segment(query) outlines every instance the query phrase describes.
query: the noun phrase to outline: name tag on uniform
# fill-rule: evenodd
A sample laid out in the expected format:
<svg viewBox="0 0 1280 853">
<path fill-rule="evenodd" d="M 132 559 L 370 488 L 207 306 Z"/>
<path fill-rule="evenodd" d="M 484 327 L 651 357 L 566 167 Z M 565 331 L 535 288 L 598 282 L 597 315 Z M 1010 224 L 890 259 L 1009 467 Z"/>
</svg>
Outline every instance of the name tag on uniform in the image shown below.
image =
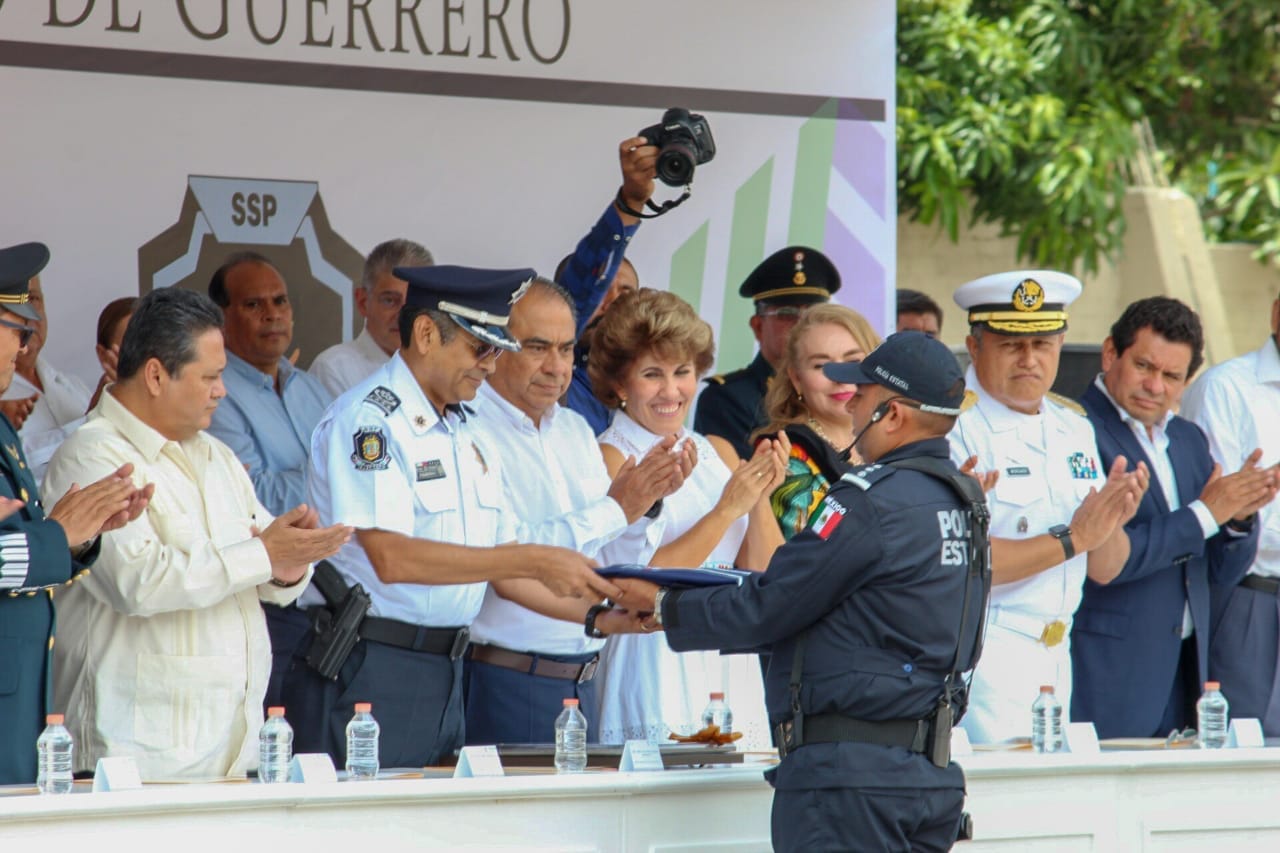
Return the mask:
<svg viewBox="0 0 1280 853">
<path fill-rule="evenodd" d="M 1031 471 L 1027 466 L 1014 466 L 1006 469 L 1006 475 L 1012 477 L 1021 477 L 1030 476 Z"/>
<path fill-rule="evenodd" d="M 416 473 L 416 482 L 422 482 L 445 478 L 446 474 L 441 460 L 436 459 L 424 462 L 417 463 L 415 467 Z"/>
</svg>

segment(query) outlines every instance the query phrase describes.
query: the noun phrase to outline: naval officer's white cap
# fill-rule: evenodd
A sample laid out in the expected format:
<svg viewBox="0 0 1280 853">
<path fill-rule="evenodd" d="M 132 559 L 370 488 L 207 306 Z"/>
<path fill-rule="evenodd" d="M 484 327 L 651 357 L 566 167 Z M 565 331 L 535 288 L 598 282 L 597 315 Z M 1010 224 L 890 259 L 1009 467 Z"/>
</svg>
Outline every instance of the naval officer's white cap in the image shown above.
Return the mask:
<svg viewBox="0 0 1280 853">
<path fill-rule="evenodd" d="M 954 299 L 958 306 L 967 310 L 970 325 L 984 327 L 1003 335 L 1043 335 L 1064 332 L 1067 328 L 1067 307 L 1080 296 L 1083 286 L 1077 278 L 1066 273 L 1048 270 L 1019 270 L 985 276 L 962 285 L 954 292 Z"/>
</svg>

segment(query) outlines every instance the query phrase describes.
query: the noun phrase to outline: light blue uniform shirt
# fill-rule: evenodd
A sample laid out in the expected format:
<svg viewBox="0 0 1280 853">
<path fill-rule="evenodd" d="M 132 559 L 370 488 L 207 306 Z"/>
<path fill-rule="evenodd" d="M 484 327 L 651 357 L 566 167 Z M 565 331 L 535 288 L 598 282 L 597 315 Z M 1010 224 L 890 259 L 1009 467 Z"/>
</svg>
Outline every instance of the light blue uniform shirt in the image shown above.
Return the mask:
<svg viewBox="0 0 1280 853">
<path fill-rule="evenodd" d="M 332 398 L 318 381 L 282 358 L 279 365 L 282 394 L 276 393 L 274 380 L 228 350 L 223 380 L 228 395 L 218 405 L 208 431 L 230 447 L 240 461 L 246 465 L 259 500 L 274 515 L 278 516 L 306 501 L 306 477 L 311 435 Z"/>
</svg>

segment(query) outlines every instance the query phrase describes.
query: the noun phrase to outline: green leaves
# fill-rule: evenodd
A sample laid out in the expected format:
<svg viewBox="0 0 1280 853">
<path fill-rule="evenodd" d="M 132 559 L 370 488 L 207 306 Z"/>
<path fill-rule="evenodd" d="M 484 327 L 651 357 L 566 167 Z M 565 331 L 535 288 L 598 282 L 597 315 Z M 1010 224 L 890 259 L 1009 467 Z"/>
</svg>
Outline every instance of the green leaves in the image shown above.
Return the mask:
<svg viewBox="0 0 1280 853">
<path fill-rule="evenodd" d="M 1237 0 L 1223 5 L 1203 0 L 902 0 L 898 4 L 898 96 L 899 206 L 904 216 L 939 225 L 957 240 L 961 218 L 998 223 L 1004 233 L 1018 236 L 1020 255 L 1039 264 L 1090 271 L 1118 250 L 1123 235 L 1122 200 L 1127 184 L 1127 166 L 1137 151 L 1134 122 L 1150 121 L 1167 175 L 1200 202 L 1211 239 L 1246 239 L 1259 243 L 1262 255 L 1280 258 L 1280 4 L 1273 0 Z"/>
</svg>

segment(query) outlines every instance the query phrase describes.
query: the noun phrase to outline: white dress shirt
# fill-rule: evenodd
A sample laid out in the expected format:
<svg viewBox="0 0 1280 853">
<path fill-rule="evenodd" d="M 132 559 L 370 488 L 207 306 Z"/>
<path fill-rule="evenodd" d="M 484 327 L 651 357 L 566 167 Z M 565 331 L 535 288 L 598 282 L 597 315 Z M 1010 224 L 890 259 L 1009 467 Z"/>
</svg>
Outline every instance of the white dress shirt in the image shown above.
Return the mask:
<svg viewBox="0 0 1280 853">
<path fill-rule="evenodd" d="M 991 515 L 990 535 L 994 538 L 1024 539 L 1045 534 L 1054 525 L 1067 524 L 1091 487 L 1102 488 L 1107 477 L 1099 461 L 1094 431 L 1087 417 L 1046 397 L 1035 416 L 1016 412 L 990 396 L 981 386 L 971 366 L 966 377 L 967 387 L 977 395 L 977 403 L 962 413 L 949 436 L 953 459 L 959 465 L 971 455 L 978 455 L 977 471 L 999 470 L 999 481 L 988 496 Z M 1088 556 L 1079 552 L 1069 560 L 1024 579 L 992 587 L 985 649 L 973 677 L 969 709 L 962 723 L 975 743 L 987 743 L 1030 734 L 1030 707 L 1041 685 L 1054 684 L 1058 698 L 1069 711 L 1071 686 L 1070 635 L 1071 619 L 1081 600 Z M 1053 621 L 1065 623 L 1063 641 L 1050 648 L 1040 641 L 1041 632 Z"/>
<path fill-rule="evenodd" d="M 65 438 L 84 422 L 92 392 L 74 375 L 60 371 L 41 356 L 37 356 L 36 372 L 42 386 L 43 391 L 16 373 L 9 388 L 0 399 L 9 400 L 29 398 L 33 395 L 39 395 L 32 410 L 19 431 L 27 461 L 37 482 L 42 480 L 50 459 Z"/>
<path fill-rule="evenodd" d="M 271 664 L 271 650 L 260 600 L 284 605 L 295 599 L 305 586 L 282 588 L 269 583 L 272 573 L 266 549 L 250 528 L 264 528 L 274 520 L 258 501 L 244 468 L 227 446 L 203 432 L 181 443 L 168 440 L 134 415 L 108 391 L 83 426 L 65 441 L 51 462 L 43 491 L 53 504 L 73 483 L 88 484 L 131 462 L 135 484 L 155 483 L 155 493 L 145 514 L 123 528 L 103 535 L 100 554 L 87 577 L 57 595 L 59 636 L 55 649 L 55 696 L 76 742 L 75 769 L 91 770 L 100 756 L 132 756 L 137 762 L 143 778 L 150 780 L 236 776 L 257 765 L 257 732 L 263 720 L 262 704 Z"/>
<path fill-rule="evenodd" d="M 555 404 L 542 416 L 538 425 L 486 383 L 481 388 L 475 402 L 475 426 L 500 456 L 504 493 L 518 517 L 517 539 L 521 542 L 555 545 L 576 550 L 605 564 L 622 563 L 646 564 L 658 547 L 664 523 L 643 518 L 630 527 L 621 508 L 607 493 L 612 483 L 590 426 L 580 414 Z M 473 641 L 518 651 L 557 655 L 577 655 L 597 651 L 605 640 L 587 638 L 582 623 L 551 619 L 501 597 L 490 587 L 471 630 Z"/>
<path fill-rule="evenodd" d="M 440 542 L 486 547 L 516 540 L 516 516 L 504 499 L 499 457 L 473 426 L 474 415 L 459 406 L 450 406 L 441 417 L 430 403 L 399 353 L 339 398 L 323 415 L 312 436 L 307 492 L 324 525 L 343 523 L 359 529 L 377 529 Z M 370 614 L 427 627 L 469 627 L 480 609 L 487 583 L 432 585 L 382 582 L 355 536 L 330 561 L 349 583 L 360 583 L 371 596 Z M 318 592 L 309 592 L 302 601 L 307 605 L 322 603 Z"/>
<path fill-rule="evenodd" d="M 1223 475 L 1238 471 L 1254 448 L 1261 448 L 1263 452 L 1259 465 L 1266 467 L 1280 462 L 1280 358 L 1275 341 L 1270 339 L 1258 350 L 1222 363 L 1203 373 L 1183 395 L 1182 415 L 1200 426 L 1207 436 L 1213 457 L 1222 467 Z M 1280 508 L 1274 500 L 1259 511 L 1260 536 L 1257 554 L 1250 573 L 1271 577 L 1280 577 Z"/>
<path fill-rule="evenodd" d="M 389 357 L 375 341 L 366 326 L 356 339 L 331 346 L 316 356 L 307 372 L 316 379 L 336 398 L 366 378 L 387 362 Z"/>
</svg>

